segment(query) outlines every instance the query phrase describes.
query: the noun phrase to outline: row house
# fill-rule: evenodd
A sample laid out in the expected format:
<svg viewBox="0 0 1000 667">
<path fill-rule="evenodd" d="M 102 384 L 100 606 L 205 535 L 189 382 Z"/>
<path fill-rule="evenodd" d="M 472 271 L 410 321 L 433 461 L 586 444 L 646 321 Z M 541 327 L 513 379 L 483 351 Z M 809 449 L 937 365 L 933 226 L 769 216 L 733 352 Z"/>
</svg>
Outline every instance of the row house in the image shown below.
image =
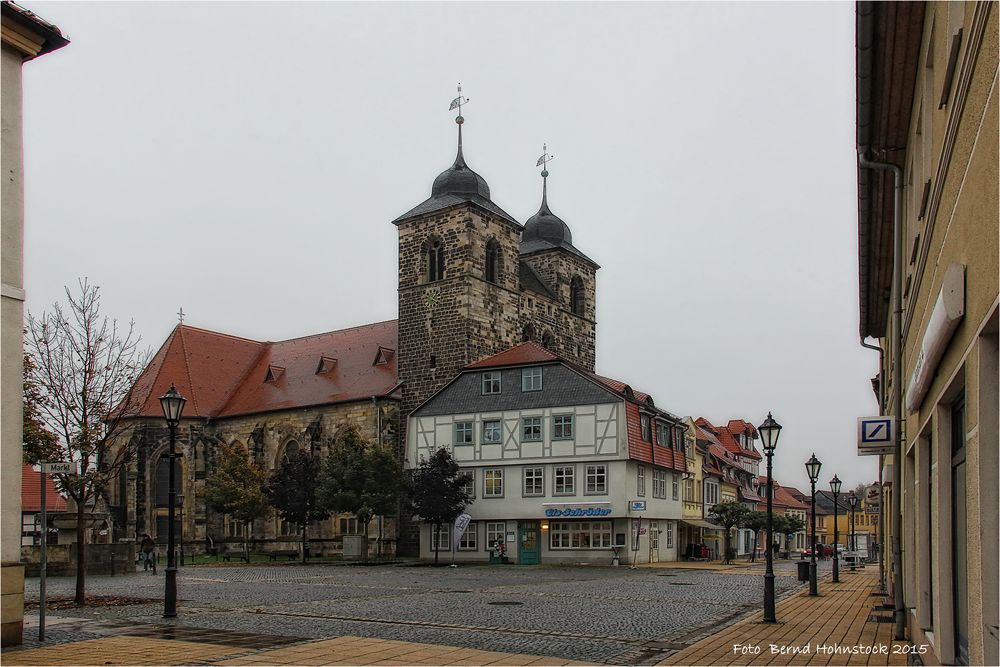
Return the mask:
<svg viewBox="0 0 1000 667">
<path fill-rule="evenodd" d="M 465 510 L 473 519 L 454 544 L 451 525 L 444 525 L 437 535 L 429 524 L 420 525 L 420 556 L 427 559 L 442 551 L 460 561 L 487 560 L 501 544 L 508 560 L 522 564 L 555 563 L 642 563 L 678 559 L 677 528 L 683 516 L 681 485 L 687 470 L 684 420 L 656 406 L 652 397 L 618 381 L 595 374 L 531 341 L 471 364 L 411 413 L 407 426 L 406 466 L 413 469 L 440 448 L 447 449 L 470 478 L 468 490 L 475 500 Z"/>
</svg>

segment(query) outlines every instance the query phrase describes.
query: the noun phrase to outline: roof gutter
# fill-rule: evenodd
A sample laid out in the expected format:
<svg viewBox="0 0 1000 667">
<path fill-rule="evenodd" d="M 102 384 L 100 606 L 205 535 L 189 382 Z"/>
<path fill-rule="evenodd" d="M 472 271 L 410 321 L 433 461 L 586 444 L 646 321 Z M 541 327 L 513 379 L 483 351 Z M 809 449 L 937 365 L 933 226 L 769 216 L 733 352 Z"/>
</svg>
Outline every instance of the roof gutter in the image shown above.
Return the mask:
<svg viewBox="0 0 1000 667">
<path fill-rule="evenodd" d="M 858 160 L 860 169 L 872 169 L 892 172 L 894 180 L 893 215 L 893 232 L 894 248 L 893 255 L 892 324 L 890 334 L 892 365 L 892 412 L 895 424 L 892 483 L 892 552 L 894 575 L 895 626 L 895 639 L 905 639 L 905 612 L 901 554 L 901 487 L 902 365 L 901 353 L 902 343 L 902 269 L 903 247 L 901 221 L 903 178 L 902 169 L 895 164 L 868 160 L 865 156 L 865 146 L 858 146 Z M 859 4 L 859 26 L 861 17 Z M 884 383 L 880 383 L 880 391 Z"/>
</svg>

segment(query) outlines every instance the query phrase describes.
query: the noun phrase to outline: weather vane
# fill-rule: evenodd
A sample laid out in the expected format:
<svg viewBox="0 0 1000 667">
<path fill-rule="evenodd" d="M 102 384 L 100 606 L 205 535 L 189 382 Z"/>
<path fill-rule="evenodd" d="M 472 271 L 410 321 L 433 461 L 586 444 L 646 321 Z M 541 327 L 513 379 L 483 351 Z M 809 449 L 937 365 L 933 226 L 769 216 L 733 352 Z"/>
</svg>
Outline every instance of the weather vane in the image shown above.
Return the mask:
<svg viewBox="0 0 1000 667">
<path fill-rule="evenodd" d="M 543 152 L 542 156 L 537 159 L 536 163 L 536 167 L 541 165 L 543 169 L 542 174 L 543 178 L 548 175 L 547 168 L 547 164 L 555 157 L 547 152 L 547 144 L 543 144 Z"/>
<path fill-rule="evenodd" d="M 180 323 L 183 324 L 185 314 L 182 307 L 181 307 L 177 313 L 179 320 Z"/>
<path fill-rule="evenodd" d="M 462 105 L 470 102 L 470 99 L 462 95 L 462 89 L 460 81 L 457 87 L 458 96 L 452 100 L 448 111 L 458 109 L 458 115 L 456 119 L 457 123 L 461 124 L 464 120 L 462 116 Z"/>
</svg>

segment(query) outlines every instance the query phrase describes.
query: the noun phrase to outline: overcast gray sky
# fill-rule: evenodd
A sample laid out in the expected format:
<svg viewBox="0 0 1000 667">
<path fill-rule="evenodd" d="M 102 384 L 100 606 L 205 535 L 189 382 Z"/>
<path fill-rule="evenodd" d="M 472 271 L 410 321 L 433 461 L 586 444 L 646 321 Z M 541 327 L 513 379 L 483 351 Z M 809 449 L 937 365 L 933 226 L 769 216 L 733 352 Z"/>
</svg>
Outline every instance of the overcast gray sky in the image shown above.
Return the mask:
<svg viewBox="0 0 1000 667">
<path fill-rule="evenodd" d="M 544 141 L 550 146 L 550 208 L 570 225 L 576 245 L 603 266 L 598 275 L 598 371 L 650 392 L 665 409 L 721 422 L 738 417 L 760 424 L 769 409 L 784 426 L 775 463 L 777 480 L 808 490 L 803 464 L 813 450 L 824 463 L 821 488 L 835 472 L 851 486 L 877 476 L 876 459 L 855 456 L 855 419 L 877 411 L 869 382 L 877 355 L 858 346 L 856 178 L 854 140 L 854 3 L 492 3 L 25 3 L 69 34 L 72 44 L 25 66 L 26 280 L 29 310 L 42 311 L 81 275 L 101 286 L 107 312 L 134 321 L 148 346 L 159 347 L 184 308 L 188 324 L 262 340 L 288 338 L 396 317 L 396 230 L 389 222 L 428 196 L 433 178 L 454 161 L 455 125 L 448 106 L 459 80 L 471 102 L 464 112 L 466 160 L 490 185 L 494 201 L 522 222 L 538 209 L 541 182 L 535 164 Z"/>
</svg>

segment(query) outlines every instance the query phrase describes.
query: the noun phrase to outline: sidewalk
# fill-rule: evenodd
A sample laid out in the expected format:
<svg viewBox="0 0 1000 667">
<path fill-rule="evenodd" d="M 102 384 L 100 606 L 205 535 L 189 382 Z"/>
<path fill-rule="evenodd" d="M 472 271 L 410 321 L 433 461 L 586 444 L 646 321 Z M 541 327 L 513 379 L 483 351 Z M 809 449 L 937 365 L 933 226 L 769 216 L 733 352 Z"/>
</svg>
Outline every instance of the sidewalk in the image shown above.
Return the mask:
<svg viewBox="0 0 1000 667">
<path fill-rule="evenodd" d="M 835 585 L 826 577 L 820 581 L 820 597 L 811 597 L 804 591 L 779 601 L 776 610 L 777 624 L 763 624 L 761 611 L 674 654 L 659 664 L 664 665 L 907 665 L 907 654 L 893 652 L 909 644 L 892 640 L 893 623 L 868 622 L 874 606 L 881 598 L 870 595 L 877 590 L 877 573 L 841 572 L 841 582 Z M 876 616 L 889 617 L 892 612 L 878 611 Z M 854 648 L 857 654 L 838 652 Z"/>
</svg>

